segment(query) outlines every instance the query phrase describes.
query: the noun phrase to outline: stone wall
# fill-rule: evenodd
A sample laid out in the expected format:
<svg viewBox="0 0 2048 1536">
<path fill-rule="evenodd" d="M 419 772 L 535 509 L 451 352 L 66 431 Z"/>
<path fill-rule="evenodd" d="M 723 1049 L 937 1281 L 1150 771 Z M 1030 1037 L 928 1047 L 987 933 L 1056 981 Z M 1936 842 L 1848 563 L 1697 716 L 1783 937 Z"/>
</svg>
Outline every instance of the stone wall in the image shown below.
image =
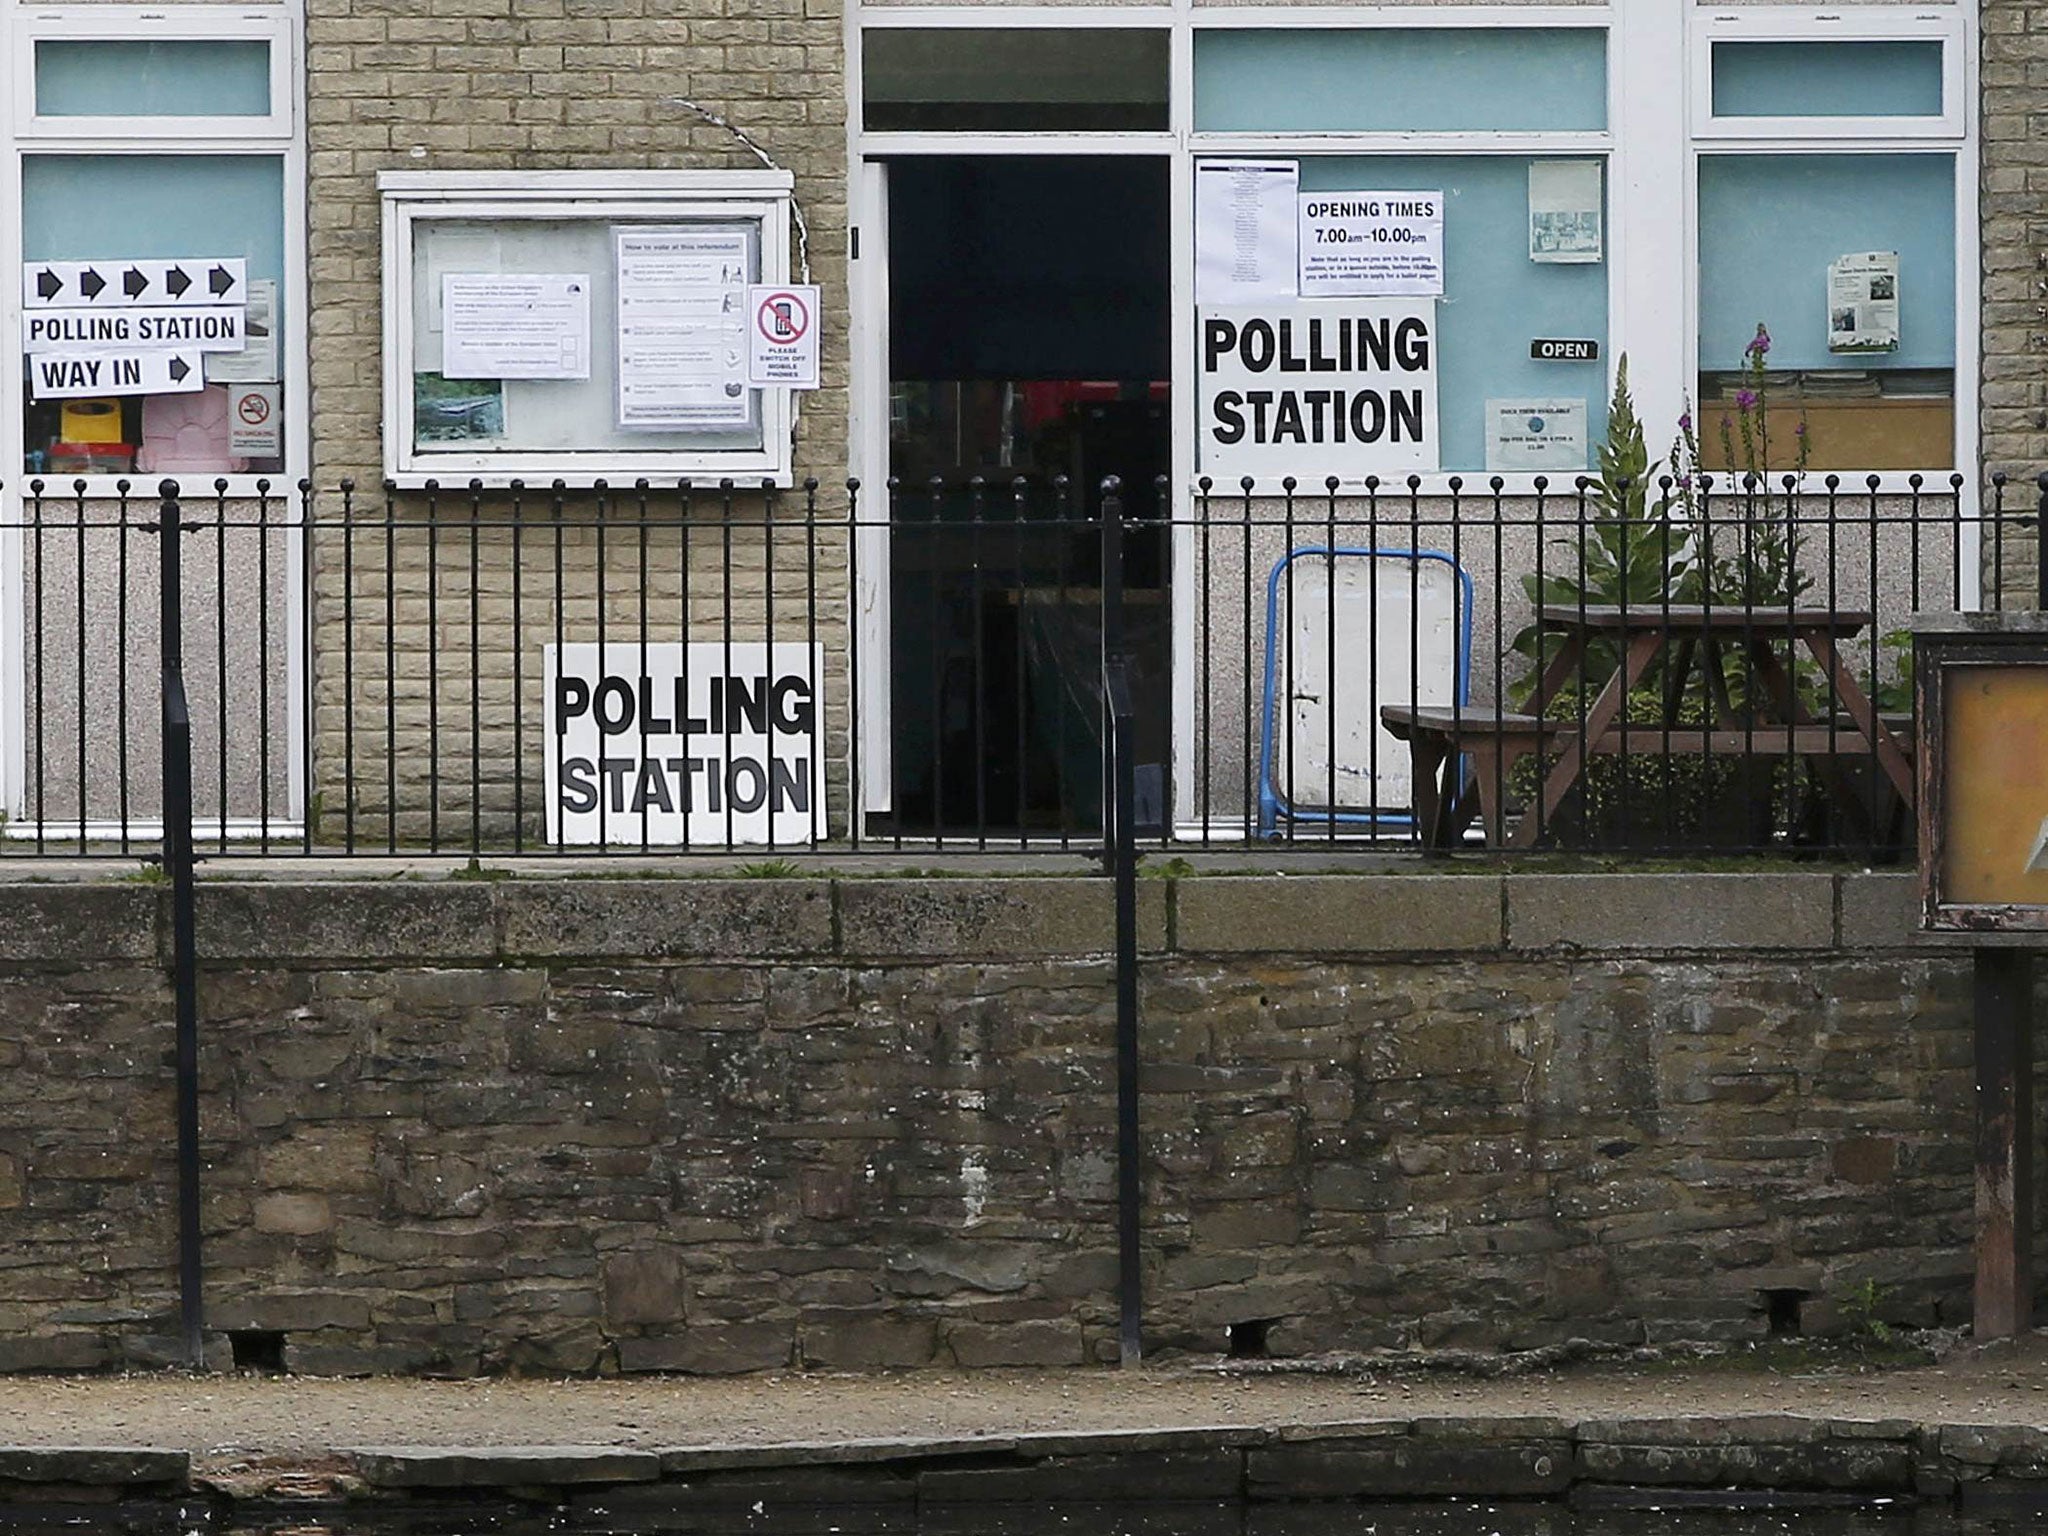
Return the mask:
<svg viewBox="0 0 2048 1536">
<path fill-rule="evenodd" d="M 1100 879 L 207 883 L 200 891 L 208 1325 L 280 1336 L 285 1363 L 303 1372 L 722 1371 L 813 1366 L 1075 1364 L 1114 1356 L 1114 1095 L 1109 888 Z M 1147 1322 L 1151 1347 L 1212 1353 L 1262 1332 L 1272 1352 L 1750 1338 L 1766 1330 L 1766 1291 L 1803 1292 L 1807 1326 L 1825 1326 L 1836 1297 L 1874 1280 L 1897 1322 L 1966 1319 L 1972 1194 L 1967 968 L 1954 953 L 1909 948 L 1910 882 L 1874 875 L 1519 876 L 1515 874 L 1151 879 L 1143 883 Z M 0 887 L 0 1368 L 137 1365 L 173 1354 L 175 1197 L 163 893 L 140 885 Z"/>
</svg>

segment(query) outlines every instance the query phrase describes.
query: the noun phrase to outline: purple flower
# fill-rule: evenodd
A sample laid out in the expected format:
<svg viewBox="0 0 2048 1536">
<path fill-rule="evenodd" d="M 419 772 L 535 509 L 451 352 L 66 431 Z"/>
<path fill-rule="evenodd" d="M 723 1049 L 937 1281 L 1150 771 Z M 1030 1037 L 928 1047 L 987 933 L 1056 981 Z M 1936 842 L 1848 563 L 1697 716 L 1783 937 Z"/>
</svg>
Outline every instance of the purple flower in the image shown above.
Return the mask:
<svg viewBox="0 0 2048 1536">
<path fill-rule="evenodd" d="M 1795 427 L 1795 436 L 1804 437 L 1807 433 L 1807 422 L 1801 421 Z"/>
<path fill-rule="evenodd" d="M 1771 338 L 1765 326 L 1760 323 L 1755 336 L 1745 352 L 1759 359 L 1769 352 L 1771 345 Z"/>
<path fill-rule="evenodd" d="M 1738 410 L 1745 413 L 1755 408 L 1758 398 L 1755 392 L 1748 389 L 1738 390 L 1735 400 Z"/>
<path fill-rule="evenodd" d="M 1683 475 L 1679 477 L 1677 484 L 1682 489 L 1691 489 L 1692 477 L 1689 475 Z"/>
<path fill-rule="evenodd" d="M 1678 420 L 1678 426 L 1681 432 L 1689 432 L 1693 430 L 1692 414 L 1688 411 L 1682 414 Z"/>
</svg>

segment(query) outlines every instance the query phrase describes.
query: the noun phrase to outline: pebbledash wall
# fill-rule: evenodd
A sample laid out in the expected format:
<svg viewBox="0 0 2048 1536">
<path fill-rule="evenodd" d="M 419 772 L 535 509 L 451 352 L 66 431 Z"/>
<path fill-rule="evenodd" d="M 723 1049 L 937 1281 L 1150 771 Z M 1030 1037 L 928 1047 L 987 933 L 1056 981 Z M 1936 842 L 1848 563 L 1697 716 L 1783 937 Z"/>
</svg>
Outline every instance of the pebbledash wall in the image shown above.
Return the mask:
<svg viewBox="0 0 2048 1536">
<path fill-rule="evenodd" d="M 207 1317 L 222 1361 L 233 1331 L 276 1332 L 298 1372 L 687 1371 L 1077 1363 L 1114 1358 L 1112 974 L 1108 885 L 1096 879 L 205 883 L 201 894 Z M 1148 879 L 1144 884 L 1145 1283 L 1151 1349 L 1219 1353 L 1233 1325 L 1260 1322 L 1273 1353 L 1746 1339 L 1766 1332 L 1766 1292 L 1801 1292 L 1807 1328 L 1826 1328 L 1843 1293 L 1872 1281 L 1895 1322 L 1968 1320 L 1972 1181 L 1967 960 L 1909 944 L 1910 881 L 1860 874 L 1472 875 Z M 0 887 L 0 1369 L 108 1367 L 167 1359 L 175 1330 L 173 1121 L 163 892 L 133 885 Z"/>
</svg>

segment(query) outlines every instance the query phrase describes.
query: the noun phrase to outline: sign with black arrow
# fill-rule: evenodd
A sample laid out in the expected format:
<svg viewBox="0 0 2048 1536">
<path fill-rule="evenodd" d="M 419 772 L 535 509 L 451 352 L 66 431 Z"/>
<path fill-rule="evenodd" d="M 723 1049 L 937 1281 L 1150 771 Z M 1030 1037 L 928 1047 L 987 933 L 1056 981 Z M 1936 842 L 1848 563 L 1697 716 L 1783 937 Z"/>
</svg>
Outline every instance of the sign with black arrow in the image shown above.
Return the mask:
<svg viewBox="0 0 2048 1536">
<path fill-rule="evenodd" d="M 23 269 L 23 304 L 25 309 L 107 309 L 133 306 L 242 305 L 248 296 L 245 258 L 189 258 L 88 261 L 28 262 Z"/>
<path fill-rule="evenodd" d="M 32 390 L 36 400 L 192 392 L 204 387 L 202 353 L 192 350 L 40 354 L 29 359 Z"/>
</svg>

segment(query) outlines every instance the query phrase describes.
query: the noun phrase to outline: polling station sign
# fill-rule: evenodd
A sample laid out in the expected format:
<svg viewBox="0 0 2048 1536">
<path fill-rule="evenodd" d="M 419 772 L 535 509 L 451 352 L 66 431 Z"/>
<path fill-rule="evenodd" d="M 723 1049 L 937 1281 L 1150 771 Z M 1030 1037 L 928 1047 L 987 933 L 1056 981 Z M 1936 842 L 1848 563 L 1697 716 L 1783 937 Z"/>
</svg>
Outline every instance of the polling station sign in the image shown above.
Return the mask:
<svg viewBox="0 0 2048 1536">
<path fill-rule="evenodd" d="M 1439 466 L 1436 306 L 1432 299 L 1301 301 L 1204 309 L 1199 320 L 1199 469 L 1226 486 L 1245 476 L 1274 479 L 1288 475 L 1312 484 L 1332 474 L 1344 479 L 1435 471 Z"/>
<path fill-rule="evenodd" d="M 822 645 L 714 640 L 687 643 L 571 643 L 544 647 L 546 764 L 544 788 L 548 841 L 557 844 L 721 845 L 801 842 L 825 836 Z"/>
</svg>

